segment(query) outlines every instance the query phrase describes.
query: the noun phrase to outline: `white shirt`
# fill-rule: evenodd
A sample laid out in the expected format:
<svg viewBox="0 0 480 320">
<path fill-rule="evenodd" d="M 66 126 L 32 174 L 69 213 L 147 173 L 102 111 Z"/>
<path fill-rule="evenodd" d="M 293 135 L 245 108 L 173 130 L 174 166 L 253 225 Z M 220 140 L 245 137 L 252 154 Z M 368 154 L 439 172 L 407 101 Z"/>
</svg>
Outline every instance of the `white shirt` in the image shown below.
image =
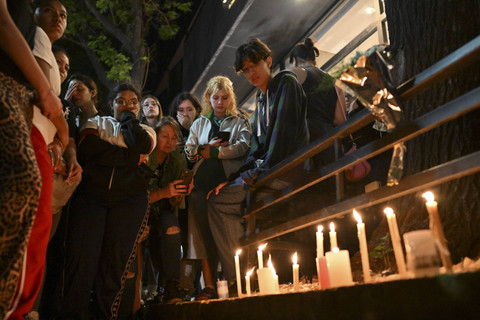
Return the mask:
<svg viewBox="0 0 480 320">
<path fill-rule="evenodd" d="M 59 96 L 61 89 L 61 83 L 60 74 L 56 60 L 52 50 L 52 46 L 50 40 L 44 30 L 37 26 L 35 37 L 35 42 L 33 52 L 34 56 L 46 62 L 50 67 L 48 77 L 50 81 L 50 85 L 56 95 Z M 33 123 L 41 133 L 47 145 L 51 143 L 55 136 L 57 129 L 49 119 L 42 114 L 40 109 L 36 106 L 34 106 L 34 110 Z"/>
</svg>

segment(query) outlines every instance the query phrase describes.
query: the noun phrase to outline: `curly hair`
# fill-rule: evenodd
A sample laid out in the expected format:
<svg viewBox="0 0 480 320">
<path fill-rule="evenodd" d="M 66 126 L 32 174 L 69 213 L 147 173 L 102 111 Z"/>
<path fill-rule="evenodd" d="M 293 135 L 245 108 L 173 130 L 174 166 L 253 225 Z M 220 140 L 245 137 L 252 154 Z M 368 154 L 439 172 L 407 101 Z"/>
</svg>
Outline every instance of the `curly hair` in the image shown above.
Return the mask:
<svg viewBox="0 0 480 320">
<path fill-rule="evenodd" d="M 208 81 L 206 89 L 203 95 L 202 109 L 202 115 L 207 115 L 213 111 L 213 108 L 210 101 L 210 97 L 214 94 L 221 90 L 222 90 L 231 98 L 230 103 L 226 108 L 226 115 L 236 116 L 237 114 L 236 100 L 232 83 L 227 77 L 221 76 L 215 76 Z"/>
</svg>

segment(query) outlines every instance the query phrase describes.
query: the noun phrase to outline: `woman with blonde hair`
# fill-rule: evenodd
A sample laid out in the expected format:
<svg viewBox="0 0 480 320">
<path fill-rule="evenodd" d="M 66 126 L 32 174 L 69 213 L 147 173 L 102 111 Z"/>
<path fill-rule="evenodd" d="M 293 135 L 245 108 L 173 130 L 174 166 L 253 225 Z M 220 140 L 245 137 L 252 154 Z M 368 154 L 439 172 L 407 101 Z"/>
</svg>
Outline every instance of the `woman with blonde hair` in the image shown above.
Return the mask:
<svg viewBox="0 0 480 320">
<path fill-rule="evenodd" d="M 187 157 L 190 161 L 195 162 L 197 167 L 193 191 L 189 199 L 188 236 L 189 248 L 187 258 L 192 259 L 201 259 L 205 283 L 205 287 L 196 300 L 202 300 L 216 298 L 211 270 L 212 263 L 217 253 L 212 249 L 216 247 L 222 263 L 221 245 L 214 243 L 209 224 L 207 203 L 206 198 L 208 192 L 226 179 L 231 173 L 236 171 L 242 166 L 250 148 L 251 129 L 247 118 L 237 111 L 236 101 L 232 84 L 228 78 L 221 76 L 216 76 L 209 80 L 202 99 L 202 112 L 200 117 L 192 124 L 185 148 Z"/>
</svg>

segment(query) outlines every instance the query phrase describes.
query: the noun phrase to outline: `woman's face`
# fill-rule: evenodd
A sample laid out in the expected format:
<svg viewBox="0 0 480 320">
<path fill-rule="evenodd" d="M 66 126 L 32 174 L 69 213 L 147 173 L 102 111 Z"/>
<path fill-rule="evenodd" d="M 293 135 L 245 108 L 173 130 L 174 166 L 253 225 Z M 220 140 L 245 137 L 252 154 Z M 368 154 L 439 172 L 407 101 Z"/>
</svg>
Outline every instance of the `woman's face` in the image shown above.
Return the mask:
<svg viewBox="0 0 480 320">
<path fill-rule="evenodd" d="M 73 103 L 81 109 L 86 106 L 90 105 L 94 102 L 91 101 L 96 94 L 95 90 L 90 90 L 82 81 L 75 79 L 71 81 L 70 80 L 69 87 L 73 85 L 74 83 L 78 84 L 76 89 L 73 93 L 71 97 L 71 102 Z"/>
<path fill-rule="evenodd" d="M 167 154 L 173 151 L 175 148 L 177 141 L 178 138 L 172 126 L 168 124 L 163 126 L 157 135 L 157 151 L 162 153 Z"/>
<path fill-rule="evenodd" d="M 198 115 L 196 110 L 191 101 L 187 99 L 181 102 L 178 107 L 177 114 L 185 118 L 187 117 L 193 121 Z"/>
<path fill-rule="evenodd" d="M 61 51 L 55 51 L 54 54 L 57 64 L 59 68 L 61 81 L 63 83 L 68 75 L 69 67 L 70 69 L 69 63 L 69 59 L 65 53 Z"/>
<path fill-rule="evenodd" d="M 52 43 L 62 37 L 67 26 L 67 12 L 65 8 L 61 2 L 56 0 L 49 0 L 45 5 L 41 7 L 36 9 L 34 13 L 34 20 L 37 25 L 45 31 L 49 38 Z"/>
<path fill-rule="evenodd" d="M 128 111 L 132 111 L 137 119 L 140 107 L 140 103 L 137 96 L 135 92 L 130 90 L 126 90 L 118 93 L 114 99 L 112 103 L 112 107 L 114 116 L 117 120 L 120 120 L 120 116 L 123 112 Z"/>
<path fill-rule="evenodd" d="M 152 98 L 147 98 L 142 102 L 143 114 L 144 114 L 146 118 L 154 118 L 159 116 L 159 106 L 156 101 Z"/>
<path fill-rule="evenodd" d="M 231 103 L 231 99 L 229 95 L 223 90 L 221 89 L 211 95 L 209 100 L 214 111 L 214 115 L 218 117 L 224 117 Z"/>
</svg>

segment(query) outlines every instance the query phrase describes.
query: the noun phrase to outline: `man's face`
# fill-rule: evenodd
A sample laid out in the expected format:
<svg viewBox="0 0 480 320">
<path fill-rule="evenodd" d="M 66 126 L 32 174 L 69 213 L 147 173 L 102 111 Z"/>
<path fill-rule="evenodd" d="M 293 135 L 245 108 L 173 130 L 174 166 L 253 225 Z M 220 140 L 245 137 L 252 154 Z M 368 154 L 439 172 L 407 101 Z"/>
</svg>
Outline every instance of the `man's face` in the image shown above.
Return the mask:
<svg viewBox="0 0 480 320">
<path fill-rule="evenodd" d="M 242 72 L 250 83 L 258 88 L 264 93 L 266 89 L 269 81 L 271 77 L 271 71 L 270 71 L 272 63 L 272 59 L 270 56 L 265 59 L 263 59 L 256 63 L 254 63 L 248 58 L 245 59 L 243 63 Z"/>
</svg>

